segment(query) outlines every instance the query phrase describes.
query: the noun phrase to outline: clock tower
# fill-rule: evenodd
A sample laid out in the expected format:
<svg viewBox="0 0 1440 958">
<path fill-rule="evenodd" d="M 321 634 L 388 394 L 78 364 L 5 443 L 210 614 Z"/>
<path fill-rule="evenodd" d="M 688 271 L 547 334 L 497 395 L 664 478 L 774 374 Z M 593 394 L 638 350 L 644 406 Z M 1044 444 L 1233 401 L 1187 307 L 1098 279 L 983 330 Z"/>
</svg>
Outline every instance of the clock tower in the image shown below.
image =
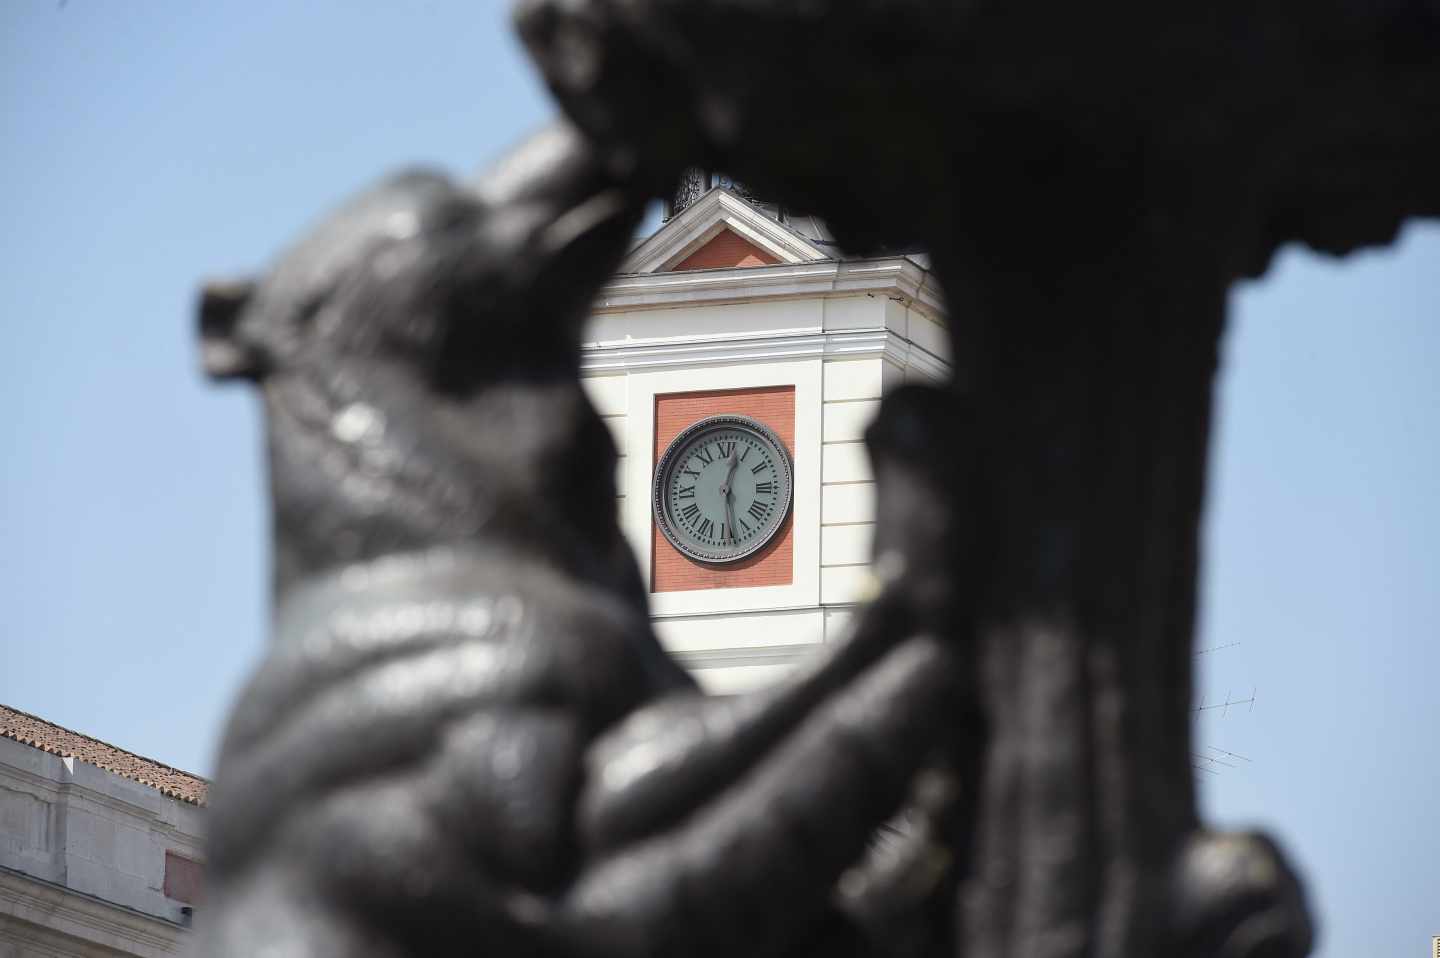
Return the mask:
<svg viewBox="0 0 1440 958">
<path fill-rule="evenodd" d="M 886 391 L 905 381 L 939 381 L 949 377 L 948 345 L 938 287 L 922 255 L 844 258 L 820 222 L 757 200 L 725 177 L 699 173 L 687 180 L 659 230 L 639 244 L 598 297 L 582 353 L 583 381 L 619 446 L 619 520 L 636 552 L 659 636 L 709 691 L 724 694 L 752 689 L 778 679 L 815 646 L 838 637 L 868 589 L 875 486 L 861 435 Z"/>
</svg>

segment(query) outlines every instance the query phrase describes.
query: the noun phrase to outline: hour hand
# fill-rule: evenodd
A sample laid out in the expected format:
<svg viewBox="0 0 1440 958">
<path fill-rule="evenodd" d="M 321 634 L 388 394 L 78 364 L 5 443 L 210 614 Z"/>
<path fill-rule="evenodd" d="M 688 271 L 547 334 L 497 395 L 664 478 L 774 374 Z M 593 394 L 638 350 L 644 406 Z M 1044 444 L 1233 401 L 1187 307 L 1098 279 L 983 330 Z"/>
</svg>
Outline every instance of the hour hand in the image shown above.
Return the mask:
<svg viewBox="0 0 1440 958">
<path fill-rule="evenodd" d="M 724 499 L 726 518 L 729 531 L 729 539 L 734 542 L 737 537 L 735 519 L 733 508 L 733 479 L 739 460 L 739 451 L 732 451 L 729 460 L 729 464 L 726 477 L 720 488 L 721 493 Z"/>
</svg>

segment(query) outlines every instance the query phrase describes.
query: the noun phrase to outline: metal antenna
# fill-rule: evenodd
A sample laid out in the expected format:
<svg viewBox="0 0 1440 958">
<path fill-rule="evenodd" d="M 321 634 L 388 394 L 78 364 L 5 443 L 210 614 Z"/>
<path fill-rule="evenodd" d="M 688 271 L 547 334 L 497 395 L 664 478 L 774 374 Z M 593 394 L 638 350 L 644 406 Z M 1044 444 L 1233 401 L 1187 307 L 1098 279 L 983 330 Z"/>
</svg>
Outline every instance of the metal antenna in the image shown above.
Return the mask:
<svg viewBox="0 0 1440 958">
<path fill-rule="evenodd" d="M 1228 709 L 1233 706 L 1248 705 L 1247 711 L 1252 711 L 1256 696 L 1254 689 L 1248 698 L 1236 700 L 1232 698 L 1232 694 L 1228 691 L 1224 702 L 1207 705 L 1203 704 L 1191 710 L 1196 713 L 1220 709 L 1222 718 L 1228 714 Z"/>
<path fill-rule="evenodd" d="M 1204 747 L 1210 754 L 1203 752 L 1192 752 L 1192 768 L 1217 776 L 1223 768 L 1238 768 L 1240 763 L 1252 763 L 1251 758 L 1214 746 L 1208 745 Z M 1243 699 L 1234 699 L 1232 693 L 1228 692 L 1223 702 L 1211 704 L 1202 703 L 1192 708 L 1192 712 L 1199 713 L 1219 710 L 1221 718 L 1227 715 L 1231 706 L 1247 705 L 1247 711 L 1253 711 L 1257 691 L 1253 688 L 1251 695 Z M 1236 641 L 1198 650 L 1194 654 L 1196 658 L 1215 652 L 1233 648 L 1242 643 Z"/>
<path fill-rule="evenodd" d="M 1209 763 L 1208 768 L 1217 765 L 1229 768 L 1239 767 L 1233 763 L 1227 762 L 1214 757 L 1198 753 L 1192 753 L 1192 759 Z"/>
<path fill-rule="evenodd" d="M 1213 774 L 1219 774 L 1218 766 L 1226 768 L 1236 768 L 1240 767 L 1238 763 L 1202 753 L 1192 753 L 1192 767 Z M 1251 763 L 1252 759 L 1234 752 L 1208 745 L 1204 747 L 1211 751 L 1219 753 L 1227 758 L 1238 760 L 1238 762 Z"/>
</svg>

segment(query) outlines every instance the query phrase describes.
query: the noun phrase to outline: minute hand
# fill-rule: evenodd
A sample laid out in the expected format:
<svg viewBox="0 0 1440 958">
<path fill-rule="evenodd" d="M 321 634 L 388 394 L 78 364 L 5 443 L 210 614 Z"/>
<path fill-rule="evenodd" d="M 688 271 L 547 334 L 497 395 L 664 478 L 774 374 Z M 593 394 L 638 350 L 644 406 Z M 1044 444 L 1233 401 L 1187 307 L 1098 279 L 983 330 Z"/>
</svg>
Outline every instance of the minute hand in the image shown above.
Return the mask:
<svg viewBox="0 0 1440 958">
<path fill-rule="evenodd" d="M 724 497 L 726 514 L 730 535 L 732 542 L 736 537 L 737 530 L 733 508 L 733 488 L 731 484 L 739 461 L 738 452 L 732 452 L 726 478 L 721 488 L 722 493 Z"/>
</svg>

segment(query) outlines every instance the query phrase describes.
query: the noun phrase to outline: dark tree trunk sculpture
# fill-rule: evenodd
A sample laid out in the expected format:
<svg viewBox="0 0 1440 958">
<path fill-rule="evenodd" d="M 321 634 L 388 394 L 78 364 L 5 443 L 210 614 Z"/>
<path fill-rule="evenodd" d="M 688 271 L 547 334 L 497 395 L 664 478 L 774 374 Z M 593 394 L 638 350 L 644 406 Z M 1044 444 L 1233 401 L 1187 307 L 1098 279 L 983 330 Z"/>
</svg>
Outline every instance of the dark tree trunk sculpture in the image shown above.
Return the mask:
<svg viewBox="0 0 1440 958">
<path fill-rule="evenodd" d="M 1298 886 L 1264 837 L 1209 835 L 1199 828 L 1189 758 L 1192 639 L 1212 390 L 1229 283 L 1262 272 L 1277 245 L 1295 239 L 1336 254 L 1390 239 L 1406 216 L 1440 214 L 1440 4 L 1430 1 L 1170 5 L 916 0 L 857 4 L 711 0 L 533 0 L 522 5 L 521 28 L 562 104 L 620 168 L 666 173 L 680 156 L 729 171 L 768 194 L 825 217 L 851 247 L 917 242 L 932 251 L 946 293 L 957 360 L 956 424 L 932 439 L 972 457 L 971 480 L 949 497 L 952 511 L 973 514 L 974 536 L 952 577 L 961 647 L 972 649 L 983 741 L 973 805 L 950 834 L 962 866 L 955 910 L 958 955 L 1302 955 L 1311 941 Z M 625 107 L 641 86 L 661 90 L 644 116 Z"/>
<path fill-rule="evenodd" d="M 1145 954 L 1173 936 L 1170 879 L 1197 827 L 1190 752 L 1191 639 L 1211 393 L 1224 300 L 1224 287 L 1202 263 L 1177 272 L 1162 261 L 1129 273 L 1149 256 L 1119 257 L 1109 275 L 1067 275 L 1066 264 L 1042 263 L 1024 279 L 962 272 L 953 309 L 984 329 L 972 342 L 976 433 L 969 440 L 979 474 L 975 628 L 983 710 L 990 728 L 974 834 L 973 857 L 961 907 L 966 955 Z M 1303 930 L 1295 926 L 1296 943 L 1282 953 L 1302 953 Z"/>
<path fill-rule="evenodd" d="M 277 648 L 236 713 L 217 785 L 211 952 L 399 955 L 467 952 L 572 955 L 881 953 L 991 958 L 1166 955 L 1283 958 L 1308 953 L 1312 935 L 1299 884 L 1268 838 L 1207 833 L 1198 820 L 1189 756 L 1192 643 L 1212 394 L 1228 289 L 1292 239 L 1335 253 L 1389 239 L 1405 217 L 1440 213 L 1440 2 L 1415 0 L 1168 5 L 916 0 L 524 0 L 519 28 L 572 124 L 521 150 L 471 194 L 427 177 L 395 180 L 351 205 L 258 286 L 212 287 L 201 310 L 211 371 L 260 381 L 269 408 L 282 598 Z M 553 506 L 526 471 L 590 468 L 585 503 L 606 503 L 613 450 L 577 387 L 577 327 L 643 204 L 698 162 L 826 219 L 850 248 L 923 244 L 945 288 L 959 372 L 948 391 L 903 390 L 887 398 L 868 437 L 880 486 L 875 564 L 883 589 L 837 656 L 778 692 L 724 704 L 699 699 L 646 627 L 643 594 L 614 522 Z M 861 860 L 865 841 L 901 806 L 912 823 L 900 853 Z M 490 656 L 458 694 L 451 679 Z"/>
</svg>

